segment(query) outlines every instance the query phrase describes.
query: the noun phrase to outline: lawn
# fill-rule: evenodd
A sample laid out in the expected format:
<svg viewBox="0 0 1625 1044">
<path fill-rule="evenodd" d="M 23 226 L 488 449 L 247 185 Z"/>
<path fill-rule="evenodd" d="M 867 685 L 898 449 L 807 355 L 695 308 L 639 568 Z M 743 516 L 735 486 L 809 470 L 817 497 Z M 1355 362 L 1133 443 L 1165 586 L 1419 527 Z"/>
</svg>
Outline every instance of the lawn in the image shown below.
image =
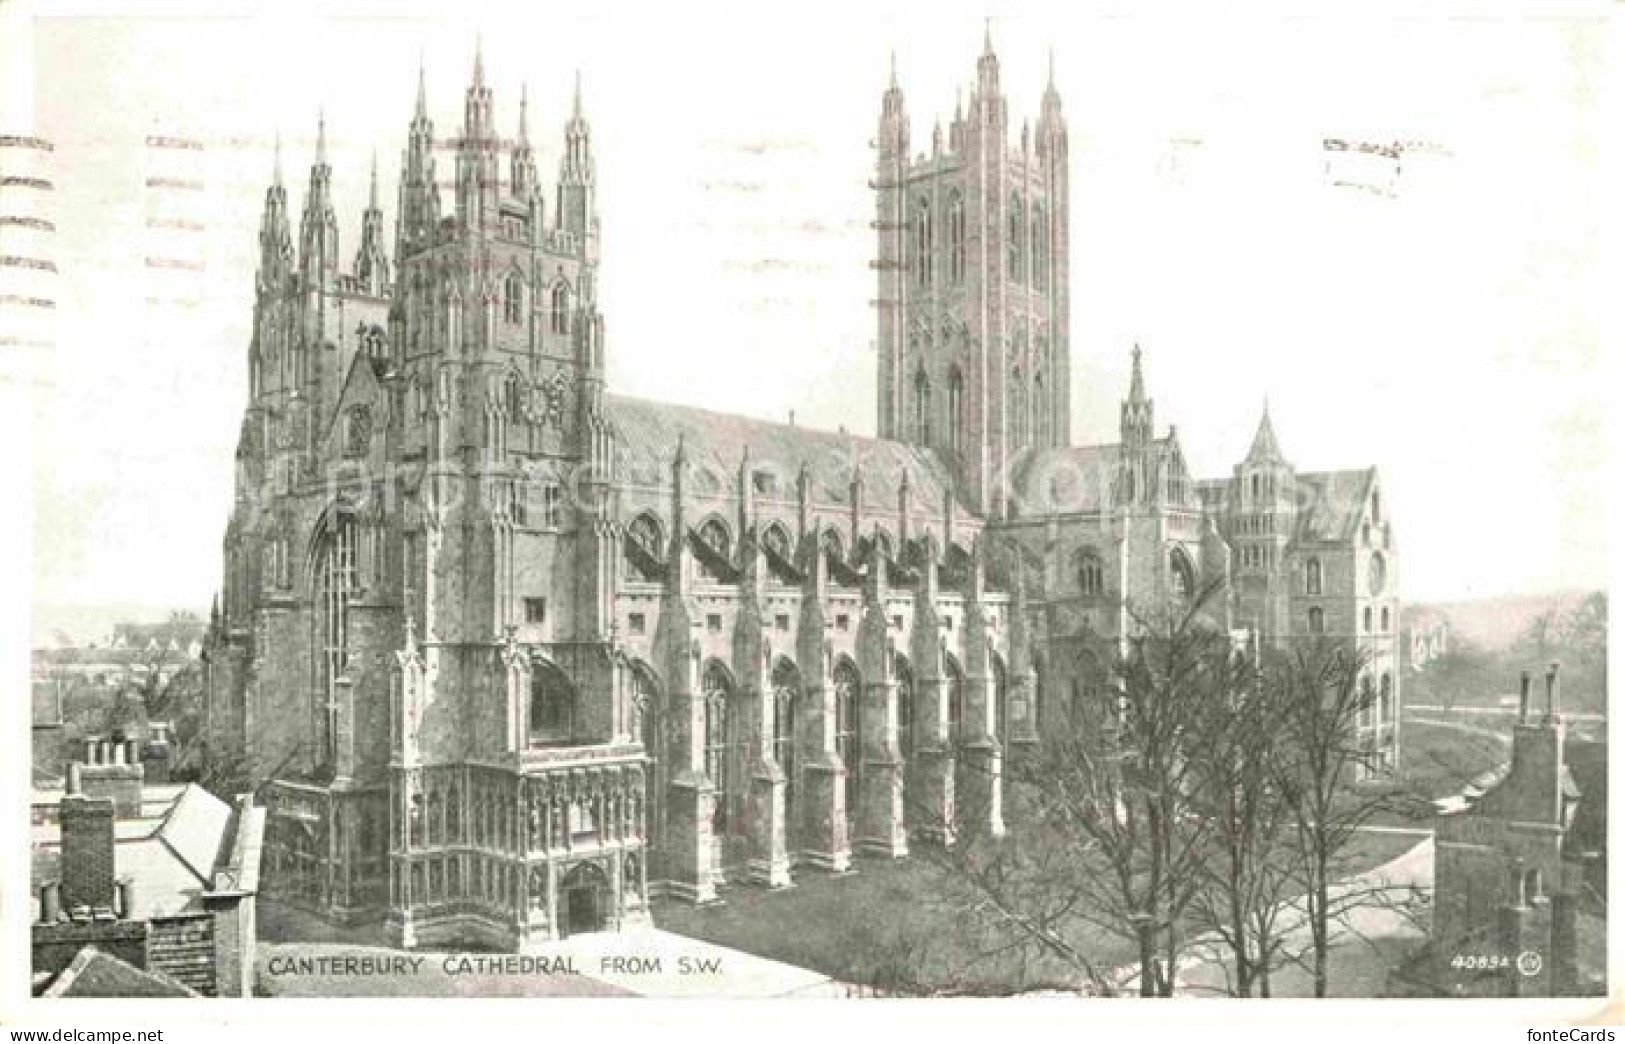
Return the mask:
<svg viewBox="0 0 1625 1044">
<path fill-rule="evenodd" d="M 834 876 L 810 870 L 798 872 L 794 888 L 772 892 L 744 884 L 726 889 L 721 905 L 698 907 L 676 901 L 656 901 L 653 918 L 659 928 L 821 972 L 844 982 L 894 988 L 902 992 L 995 995 L 1078 983 L 1078 973 L 1057 959 L 1023 956 L 980 933 L 974 912 L 948 896 L 955 891 L 938 867 L 919 855 L 903 860 L 858 859 L 856 873 Z M 1419 843 L 1419 836 L 1362 832 L 1337 860 L 1340 874 L 1356 874 L 1389 861 Z M 1127 940 L 1075 920 L 1069 939 L 1105 974 L 1136 962 L 1137 949 Z"/>
<path fill-rule="evenodd" d="M 910 982 L 909 992 L 993 994 L 1074 982 L 1077 975 L 1059 961 L 1024 959 L 1009 950 L 989 955 L 990 942 L 978 936 L 972 912 L 945 897 L 949 889 L 936 867 L 918 856 L 900 860 L 856 859 L 856 873 L 834 876 L 807 869 L 798 873 L 794 888 L 773 892 L 741 884 L 723 892 L 723 905 L 697 908 L 680 902 L 656 902 L 653 914 L 657 927 L 825 973 L 841 981 L 866 985 Z M 1136 951 L 1125 941 L 1095 930 L 1088 939 L 1073 940 L 1089 949 L 1100 967 L 1108 970 L 1134 961 Z"/>
<path fill-rule="evenodd" d="M 1401 738 L 1401 764 L 1404 775 L 1420 793 L 1429 798 L 1439 798 L 1458 793 L 1475 778 L 1504 766 L 1510 756 L 1510 738 L 1508 734 L 1478 725 L 1437 724 L 1430 722 L 1408 720 L 1403 723 Z"/>
</svg>

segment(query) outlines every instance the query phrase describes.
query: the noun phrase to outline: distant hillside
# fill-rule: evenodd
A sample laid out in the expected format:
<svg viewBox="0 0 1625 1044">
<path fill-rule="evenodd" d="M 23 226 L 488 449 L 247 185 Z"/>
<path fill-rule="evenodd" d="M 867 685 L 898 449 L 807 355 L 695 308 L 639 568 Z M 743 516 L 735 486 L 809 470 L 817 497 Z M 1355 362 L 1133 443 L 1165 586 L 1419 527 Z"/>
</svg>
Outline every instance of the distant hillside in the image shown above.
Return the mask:
<svg viewBox="0 0 1625 1044">
<path fill-rule="evenodd" d="M 1528 628 L 1531 622 L 1543 613 L 1554 610 L 1561 614 L 1568 614 L 1591 593 L 1582 589 L 1534 594 L 1515 594 L 1452 602 L 1408 604 L 1405 608 L 1405 615 L 1434 613 L 1449 621 L 1451 636 L 1491 653 L 1507 651 Z"/>
</svg>

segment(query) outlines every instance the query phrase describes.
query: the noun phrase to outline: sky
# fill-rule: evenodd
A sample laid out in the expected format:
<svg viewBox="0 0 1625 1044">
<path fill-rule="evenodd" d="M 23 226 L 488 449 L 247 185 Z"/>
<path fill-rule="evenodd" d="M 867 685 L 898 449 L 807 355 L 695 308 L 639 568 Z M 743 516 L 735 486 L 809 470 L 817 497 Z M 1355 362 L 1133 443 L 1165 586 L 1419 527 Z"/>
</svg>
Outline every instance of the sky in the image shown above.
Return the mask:
<svg viewBox="0 0 1625 1044">
<path fill-rule="evenodd" d="M 993 39 L 1014 125 L 1035 117 L 1050 64 L 1070 128 L 1074 441 L 1113 441 L 1132 345 L 1141 345 L 1159 427 L 1174 423 L 1195 472 L 1225 476 L 1248 449 L 1265 397 L 1284 451 L 1301 470 L 1379 467 L 1400 550 L 1403 597 L 1430 600 L 1606 584 L 1620 343 L 1609 300 L 1620 283 L 1620 35 L 1601 4 L 1224 6 L 1224 16 L 1185 4 L 727 5 L 704 1 L 679 5 L 525 7 L 299 4 L 206 14 L 185 3 L 110 18 L 107 6 L 37 4 L 6 24 L 12 106 L 53 144 L 54 347 L 5 364 L 31 390 L 34 603 L 203 607 L 216 589 L 246 380 L 256 228 L 278 141 L 296 222 L 321 112 L 325 115 L 344 257 L 354 255 L 372 155 L 377 154 L 387 223 L 421 61 L 437 135 L 455 135 L 478 36 L 500 126 L 511 133 L 525 84 L 540 170 L 551 185 L 577 73 L 597 157 L 604 252 L 600 288 L 613 390 L 809 425 L 873 432 L 875 388 L 870 146 L 893 53 L 918 149 L 972 81 L 985 32 Z M 1327 164 L 1324 138 L 1407 144 L 1400 172 Z M 202 149 L 153 149 L 149 137 L 201 142 Z M 149 256 L 184 258 L 193 268 L 151 269 Z"/>
</svg>

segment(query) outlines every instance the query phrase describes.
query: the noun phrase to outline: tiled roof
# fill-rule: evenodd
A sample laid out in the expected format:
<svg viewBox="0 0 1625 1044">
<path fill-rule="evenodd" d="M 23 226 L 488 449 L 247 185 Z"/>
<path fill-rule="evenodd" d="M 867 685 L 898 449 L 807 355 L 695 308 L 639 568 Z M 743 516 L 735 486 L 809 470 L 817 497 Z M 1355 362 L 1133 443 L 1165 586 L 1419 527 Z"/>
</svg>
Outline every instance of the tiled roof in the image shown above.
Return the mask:
<svg viewBox="0 0 1625 1044">
<path fill-rule="evenodd" d="M 44 992 L 45 997 L 102 997 L 111 998 L 134 997 L 198 997 L 197 993 L 179 982 L 162 974 L 141 969 L 92 946 L 84 946 L 73 960 L 51 983 Z"/>
<path fill-rule="evenodd" d="M 631 484 L 669 488 L 673 456 L 680 439 L 689 463 L 688 488 L 698 496 L 736 495 L 742 455 L 748 446 L 753 474 L 764 476 L 756 495 L 794 500 L 799 472 L 804 464 L 809 470 L 811 502 L 816 509 L 847 508 L 850 504 L 850 483 L 855 469 L 862 472 L 865 508 L 882 512 L 896 509 L 898 487 L 906 469 L 915 509 L 927 517 L 941 516 L 944 493 L 952 484 L 947 466 L 931 451 L 888 440 L 831 432 L 670 404 L 606 395 L 606 411 L 616 432 L 622 457 L 618 464 L 623 479 Z"/>
<path fill-rule="evenodd" d="M 1342 542 L 1353 538 L 1363 516 L 1375 475 L 1375 469 L 1368 468 L 1358 470 L 1298 473 L 1299 497 L 1299 515 L 1298 540 L 1324 542 Z"/>
<path fill-rule="evenodd" d="M 209 888 L 216 868 L 230 852 L 232 814 L 231 807 L 195 783 L 164 790 L 173 795 L 173 804 L 158 818 L 123 818 L 115 820 L 115 876 L 134 880 L 132 919 L 142 920 L 196 911 L 201 908 L 201 894 Z M 55 823 L 39 823 L 31 828 L 31 872 L 35 885 L 60 876 L 60 826 Z"/>
</svg>

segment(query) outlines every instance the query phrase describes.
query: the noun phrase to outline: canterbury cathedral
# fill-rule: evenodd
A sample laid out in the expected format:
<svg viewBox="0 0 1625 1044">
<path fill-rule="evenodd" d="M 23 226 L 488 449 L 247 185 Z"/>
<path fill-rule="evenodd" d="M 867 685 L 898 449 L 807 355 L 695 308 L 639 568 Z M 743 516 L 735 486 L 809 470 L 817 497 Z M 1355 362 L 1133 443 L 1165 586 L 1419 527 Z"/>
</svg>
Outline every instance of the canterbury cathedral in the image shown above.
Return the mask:
<svg viewBox="0 0 1625 1044">
<path fill-rule="evenodd" d="M 1072 445 L 1068 129 L 1053 82 L 1033 120 L 1011 117 L 990 42 L 977 60 L 968 100 L 920 146 L 894 74 L 881 96 L 876 134 L 877 438 L 823 431 L 619 396 L 605 385 L 610 325 L 599 311 L 599 203 L 591 129 L 577 88 L 556 180 L 545 188 L 534 157 L 523 94 L 503 121 L 477 55 L 459 128 L 437 137 L 421 74 L 387 224 L 376 167 L 353 254 L 341 249 L 324 134 L 320 134 L 296 217 L 278 165 L 264 200 L 233 509 L 223 543 L 224 577 L 206 648 L 210 745 L 238 757 L 269 807 L 263 870 L 269 894 L 341 924 L 383 924 L 402 947 L 477 943 L 504 948 L 647 921 L 651 896 L 715 903 L 734 887 L 774 888 L 974 831 L 1003 832 L 1003 767 L 1099 693 L 1136 607 L 1174 606 L 1222 580 L 1224 627 L 1274 643 L 1327 634 L 1368 648 L 1372 708 L 1361 730 L 1383 766 L 1397 762 L 1397 554 L 1377 471 L 1298 471 L 1264 415 L 1245 459 L 1217 480 L 1190 475 L 1176 429 L 1157 425 L 1146 360 L 1135 347 L 1115 444 Z"/>
</svg>

